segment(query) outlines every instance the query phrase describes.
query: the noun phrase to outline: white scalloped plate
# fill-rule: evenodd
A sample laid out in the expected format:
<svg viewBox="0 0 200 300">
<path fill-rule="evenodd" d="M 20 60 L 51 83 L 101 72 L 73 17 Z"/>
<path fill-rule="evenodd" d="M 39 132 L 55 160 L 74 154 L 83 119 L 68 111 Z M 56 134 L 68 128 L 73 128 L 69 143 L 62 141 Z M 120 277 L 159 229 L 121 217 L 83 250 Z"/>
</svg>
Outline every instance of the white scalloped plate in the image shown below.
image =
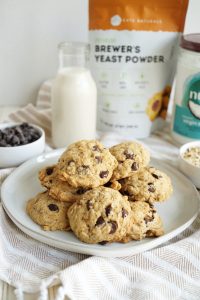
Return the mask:
<svg viewBox="0 0 200 300">
<path fill-rule="evenodd" d="M 26 213 L 25 209 L 27 200 L 43 190 L 37 176 L 39 171 L 42 167 L 56 163 L 64 149 L 59 149 L 30 160 L 23 164 L 19 167 L 7 177 L 2 186 L 1 193 L 2 203 L 6 211 L 15 224 L 23 231 L 35 239 L 55 247 L 75 252 L 93 255 L 109 257 L 120 257 L 134 254 L 151 249 L 173 238 L 184 230 L 193 222 L 197 215 L 199 210 L 199 194 L 191 182 L 177 170 L 153 158 L 151 164 L 168 174 L 172 180 L 174 191 L 170 199 L 163 203 L 156 204 L 157 209 L 163 220 L 165 232 L 163 236 L 157 238 L 145 239 L 138 241 L 132 241 L 126 244 L 116 243 L 109 244 L 102 246 L 97 244 L 93 245 L 84 243 L 78 240 L 72 232 L 67 232 L 59 231 L 51 232 L 43 231 L 38 225 L 34 223 Z"/>
</svg>

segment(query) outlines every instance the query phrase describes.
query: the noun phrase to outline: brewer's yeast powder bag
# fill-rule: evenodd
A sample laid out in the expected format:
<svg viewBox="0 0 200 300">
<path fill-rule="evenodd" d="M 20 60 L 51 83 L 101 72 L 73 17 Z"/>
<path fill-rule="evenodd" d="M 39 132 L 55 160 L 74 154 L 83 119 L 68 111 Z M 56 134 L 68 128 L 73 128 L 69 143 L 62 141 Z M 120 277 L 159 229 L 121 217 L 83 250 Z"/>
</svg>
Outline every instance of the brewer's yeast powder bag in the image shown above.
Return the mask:
<svg viewBox="0 0 200 300">
<path fill-rule="evenodd" d="M 156 0 L 89 0 L 89 22 L 91 53 L 91 68 L 97 84 L 98 90 L 98 129 L 102 131 L 116 131 L 137 138 L 143 138 L 148 136 L 151 130 L 154 120 L 159 117 L 165 118 L 171 89 L 171 84 L 176 64 L 178 43 L 180 34 L 183 30 L 188 3 L 188 0 L 170 0 L 166 1 Z"/>
</svg>

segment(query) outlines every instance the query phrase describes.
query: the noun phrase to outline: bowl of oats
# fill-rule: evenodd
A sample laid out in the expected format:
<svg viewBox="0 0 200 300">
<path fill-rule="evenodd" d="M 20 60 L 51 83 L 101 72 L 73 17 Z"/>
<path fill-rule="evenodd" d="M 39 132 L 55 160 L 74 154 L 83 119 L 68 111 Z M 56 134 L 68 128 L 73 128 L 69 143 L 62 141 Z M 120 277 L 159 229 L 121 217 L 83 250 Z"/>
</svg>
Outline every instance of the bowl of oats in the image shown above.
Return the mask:
<svg viewBox="0 0 200 300">
<path fill-rule="evenodd" d="M 195 141 L 184 144 L 180 149 L 179 156 L 179 168 L 181 171 L 183 173 L 189 178 L 198 189 L 200 189 L 200 141 Z"/>
</svg>

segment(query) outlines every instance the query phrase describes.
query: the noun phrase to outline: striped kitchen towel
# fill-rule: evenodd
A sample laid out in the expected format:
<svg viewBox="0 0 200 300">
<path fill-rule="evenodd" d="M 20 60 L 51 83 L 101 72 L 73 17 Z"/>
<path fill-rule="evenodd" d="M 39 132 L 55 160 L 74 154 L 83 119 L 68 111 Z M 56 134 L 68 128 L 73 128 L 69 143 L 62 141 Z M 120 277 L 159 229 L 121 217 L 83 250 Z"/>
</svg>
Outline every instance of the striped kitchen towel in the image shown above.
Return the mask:
<svg viewBox="0 0 200 300">
<path fill-rule="evenodd" d="M 9 120 L 16 122 L 25 122 L 27 121 L 43 128 L 45 132 L 46 137 L 46 141 L 50 146 L 51 144 L 51 105 L 50 100 L 51 90 L 52 80 L 49 80 L 44 82 L 41 86 L 39 90 L 37 99 L 36 103 L 36 107 L 32 104 L 31 103 L 24 107 L 20 108 L 16 111 L 10 114 L 9 116 Z"/>
<path fill-rule="evenodd" d="M 65 296 L 73 300 L 105 300 L 113 299 L 132 300 L 200 300 L 200 214 L 189 228 L 168 242 L 152 250 L 122 258 L 111 258 L 93 257 L 61 250 L 41 243 L 29 237 L 14 225 L 0 206 L 0 278 L 16 287 L 16 299 L 23 300 L 23 292 L 40 292 L 39 300 L 46 300 L 48 296 L 47 288 L 51 285 L 60 284 L 55 300 L 64 300 Z M 50 141 L 51 123 L 50 92 L 51 82 L 45 82 L 40 89 L 36 106 L 30 105 L 11 114 L 9 118 L 15 121 L 28 121 L 43 126 Z M 152 155 L 176 166 L 176 159 L 179 149 L 171 143 L 170 135 L 165 130 L 145 140 L 150 149 Z M 101 140 L 107 146 L 122 142 L 122 137 L 112 133 L 108 133 L 101 136 Z M 0 170 L 0 185 L 5 178 L 13 170 Z"/>
</svg>

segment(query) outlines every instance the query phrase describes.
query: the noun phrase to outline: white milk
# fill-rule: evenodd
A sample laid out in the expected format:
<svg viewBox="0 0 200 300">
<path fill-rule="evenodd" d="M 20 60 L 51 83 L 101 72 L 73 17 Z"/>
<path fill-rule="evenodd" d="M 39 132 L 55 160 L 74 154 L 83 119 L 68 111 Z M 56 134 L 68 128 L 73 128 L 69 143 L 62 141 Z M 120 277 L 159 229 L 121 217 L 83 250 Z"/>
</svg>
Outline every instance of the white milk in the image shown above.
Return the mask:
<svg viewBox="0 0 200 300">
<path fill-rule="evenodd" d="M 85 139 L 94 139 L 96 132 L 96 106 L 97 92 L 95 83 L 89 70 L 83 67 L 66 67 L 59 70 L 52 88 L 52 137 L 55 148 L 64 147 L 78 140 Z"/>
</svg>

